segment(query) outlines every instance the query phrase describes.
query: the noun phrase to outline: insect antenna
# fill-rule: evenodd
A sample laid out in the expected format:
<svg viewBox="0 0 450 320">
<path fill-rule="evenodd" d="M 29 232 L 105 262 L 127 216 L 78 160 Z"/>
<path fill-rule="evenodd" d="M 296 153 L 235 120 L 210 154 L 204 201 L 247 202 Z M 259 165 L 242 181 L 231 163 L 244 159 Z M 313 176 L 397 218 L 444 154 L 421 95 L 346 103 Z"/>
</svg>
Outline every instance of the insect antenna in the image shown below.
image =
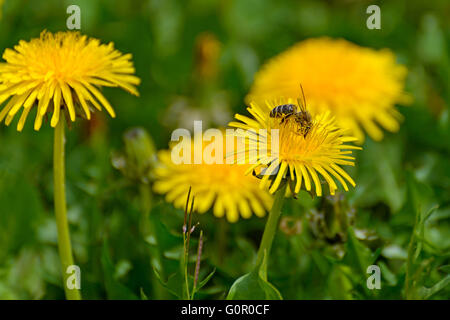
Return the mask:
<svg viewBox="0 0 450 320">
<path fill-rule="evenodd" d="M 302 94 L 303 101 L 299 98 L 297 98 L 298 103 L 301 110 L 302 111 L 306 111 L 306 101 L 303 86 L 302 88 L 302 84 L 300 84 L 300 86 Z"/>
</svg>

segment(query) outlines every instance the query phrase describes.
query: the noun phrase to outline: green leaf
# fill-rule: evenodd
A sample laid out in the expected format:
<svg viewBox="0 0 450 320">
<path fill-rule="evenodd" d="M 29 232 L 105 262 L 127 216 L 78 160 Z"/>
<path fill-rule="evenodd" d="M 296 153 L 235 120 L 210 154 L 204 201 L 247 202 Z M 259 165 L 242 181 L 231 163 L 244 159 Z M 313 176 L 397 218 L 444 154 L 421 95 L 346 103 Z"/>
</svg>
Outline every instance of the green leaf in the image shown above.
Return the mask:
<svg viewBox="0 0 450 320">
<path fill-rule="evenodd" d="M 198 292 L 201 288 L 205 286 L 215 273 L 216 271 L 215 267 L 212 272 L 209 274 L 208 275 L 206 278 L 199 282 L 196 288 L 196 292 Z"/>
<path fill-rule="evenodd" d="M 437 17 L 432 14 L 428 13 L 422 16 L 420 30 L 417 37 L 417 51 L 420 59 L 428 63 L 437 63 L 444 59 L 446 52 L 445 37 L 445 33 L 439 25 L 439 21 Z"/>
<path fill-rule="evenodd" d="M 103 246 L 101 260 L 102 265 L 104 274 L 104 278 L 105 286 L 108 298 L 114 300 L 134 300 L 139 298 L 128 288 L 115 279 L 114 275 L 115 271 L 115 268 L 113 264 L 109 255 L 107 242 L 105 241 Z"/>
<path fill-rule="evenodd" d="M 387 264 L 382 261 L 381 261 L 377 263 L 379 265 L 383 279 L 389 284 L 387 285 L 393 286 L 397 285 L 398 281 L 397 276 L 391 271 L 387 265 Z"/>
<path fill-rule="evenodd" d="M 348 270 L 346 273 L 347 266 L 340 265 L 336 264 L 332 268 L 328 276 L 328 291 L 332 299 L 345 300 L 352 299 L 353 297 L 351 293 L 353 286 L 351 280 L 347 276 Z"/>
<path fill-rule="evenodd" d="M 255 270 L 237 279 L 232 286 L 227 297 L 227 300 L 282 300 L 282 297 L 278 290 L 271 284 L 269 282 L 262 279 L 257 271 Z"/>
<path fill-rule="evenodd" d="M 419 291 L 419 296 L 423 299 L 427 299 L 429 298 L 443 289 L 450 284 L 450 276 L 449 274 L 444 278 L 442 279 L 432 287 L 431 288 L 421 287 Z"/>
<path fill-rule="evenodd" d="M 185 299 L 185 280 L 184 276 L 180 272 L 176 272 L 171 274 L 166 281 L 162 278 L 161 274 L 154 268 L 153 269 L 155 274 L 157 278 L 160 282 L 167 290 L 178 298 L 181 299 Z M 192 288 L 193 282 L 193 277 L 189 275 L 188 274 L 189 287 Z"/>
<path fill-rule="evenodd" d="M 404 147 L 398 137 L 387 139 L 380 144 L 368 139 L 364 147 L 364 151 L 359 154 L 358 181 L 358 188 L 355 189 L 356 204 L 363 206 L 374 205 L 381 201 L 387 204 L 394 214 L 401 209 L 405 201 L 406 190 L 402 181 L 403 171 L 401 161 Z"/>
<path fill-rule="evenodd" d="M 145 293 L 142 287 L 141 286 L 140 291 L 141 300 L 149 300 L 147 295 Z"/>
<path fill-rule="evenodd" d="M 1 206 L 0 213 L 0 260 L 4 261 L 7 254 L 11 252 L 18 252 L 21 248 L 34 243 L 37 239 L 36 230 L 44 225 L 43 214 L 43 206 L 38 192 L 28 181 L 28 177 L 18 174 L 15 176 L 5 171 L 0 166 L 0 202 Z M 52 217 L 51 228 L 45 235 L 49 237 L 49 241 L 56 241 L 56 227 L 54 227 L 54 217 Z"/>
<path fill-rule="evenodd" d="M 446 273 L 449 273 L 450 275 L 450 265 L 444 265 L 438 268 L 441 272 L 442 271 Z"/>
<path fill-rule="evenodd" d="M 145 240 L 150 246 L 154 246 L 158 242 L 158 246 L 162 252 L 173 250 L 174 247 L 179 247 L 180 243 L 182 244 L 183 242 L 181 233 L 176 233 L 170 230 L 161 220 L 161 215 L 163 211 L 167 208 L 160 204 L 155 206 L 150 213 L 149 218 L 154 228 L 154 237 L 149 237 Z M 181 227 L 179 231 L 181 232 Z"/>
<path fill-rule="evenodd" d="M 365 246 L 359 242 L 355 235 L 353 228 L 349 227 L 348 230 L 348 240 L 346 246 L 346 254 L 344 257 L 343 262 L 357 271 L 364 276 L 366 275 L 367 267 L 373 264 L 376 258 L 376 254 L 373 254 L 370 249 Z"/>
<path fill-rule="evenodd" d="M 267 263 L 267 255 L 265 255 L 262 263 L 249 273 L 237 279 L 232 286 L 227 297 L 227 300 L 281 300 L 283 299 L 280 293 L 272 284 L 267 281 L 266 267 Z"/>
<path fill-rule="evenodd" d="M 409 198 L 415 217 L 415 222 L 408 248 L 408 257 L 406 263 L 405 293 L 406 299 L 414 299 L 421 298 L 426 299 L 440 290 L 447 285 L 448 279 L 445 278 L 431 288 L 422 287 L 424 270 L 430 260 L 425 260 L 420 263 L 420 259 L 424 243 L 426 243 L 424 236 L 426 220 L 434 213 L 437 207 L 431 200 L 429 187 L 418 181 L 410 171 L 408 174 L 408 186 Z"/>
</svg>

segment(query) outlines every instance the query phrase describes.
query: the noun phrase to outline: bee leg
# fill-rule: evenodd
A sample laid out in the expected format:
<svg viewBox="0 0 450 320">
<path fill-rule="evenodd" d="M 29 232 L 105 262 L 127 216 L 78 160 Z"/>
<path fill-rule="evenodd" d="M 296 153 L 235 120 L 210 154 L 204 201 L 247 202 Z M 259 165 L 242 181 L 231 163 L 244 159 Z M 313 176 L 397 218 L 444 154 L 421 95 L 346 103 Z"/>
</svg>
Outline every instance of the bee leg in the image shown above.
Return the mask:
<svg viewBox="0 0 450 320">
<path fill-rule="evenodd" d="M 287 119 L 294 115 L 295 114 L 289 114 L 285 116 L 282 118 L 281 124 L 282 123 Z"/>
<path fill-rule="evenodd" d="M 303 136 L 304 136 L 305 139 L 310 129 L 309 125 L 308 127 L 305 128 L 305 132 Z"/>
</svg>

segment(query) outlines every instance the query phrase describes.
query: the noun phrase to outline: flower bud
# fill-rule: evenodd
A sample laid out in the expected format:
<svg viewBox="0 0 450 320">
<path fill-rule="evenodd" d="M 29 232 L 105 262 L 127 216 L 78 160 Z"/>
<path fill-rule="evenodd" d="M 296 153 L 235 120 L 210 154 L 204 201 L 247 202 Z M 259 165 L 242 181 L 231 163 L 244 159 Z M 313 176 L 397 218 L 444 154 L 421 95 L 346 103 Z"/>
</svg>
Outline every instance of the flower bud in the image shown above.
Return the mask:
<svg viewBox="0 0 450 320">
<path fill-rule="evenodd" d="M 112 158 L 112 163 L 114 167 L 122 172 L 127 177 L 134 180 L 139 180 L 144 183 L 148 183 L 151 177 L 151 171 L 154 167 L 156 163 L 156 151 L 153 140 L 147 132 L 142 128 L 133 128 L 124 133 L 125 150 L 121 153 L 114 154 Z"/>
</svg>

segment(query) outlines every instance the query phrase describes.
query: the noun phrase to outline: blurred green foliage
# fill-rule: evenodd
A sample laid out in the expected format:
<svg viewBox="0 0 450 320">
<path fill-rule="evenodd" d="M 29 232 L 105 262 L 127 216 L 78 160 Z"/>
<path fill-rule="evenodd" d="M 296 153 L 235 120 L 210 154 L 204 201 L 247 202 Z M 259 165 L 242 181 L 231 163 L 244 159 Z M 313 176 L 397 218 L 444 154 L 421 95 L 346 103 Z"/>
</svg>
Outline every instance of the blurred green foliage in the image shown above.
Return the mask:
<svg viewBox="0 0 450 320">
<path fill-rule="evenodd" d="M 154 278 L 156 269 L 164 284 L 178 271 L 183 246 L 182 235 L 183 213 L 149 192 L 149 185 L 125 177 L 111 165 L 112 153 L 125 149 L 123 135 L 129 128 L 139 126 L 148 131 L 158 149 L 166 148 L 173 128 L 186 124 L 186 114 L 205 119 L 212 126 L 225 126 L 234 112 L 244 110 L 243 98 L 252 82 L 253 76 L 264 61 L 302 39 L 323 35 L 345 38 L 363 46 L 392 49 L 409 70 L 406 89 L 415 101 L 410 107 L 398 107 L 405 118 L 399 133 L 388 134 L 380 144 L 367 139 L 363 151 L 357 153 L 357 164 L 352 173 L 358 187 L 339 198 L 312 199 L 307 193 L 285 203 L 282 220 L 269 261 L 268 278 L 285 299 L 449 299 L 450 199 L 449 60 L 450 36 L 448 18 L 450 4 L 447 0 L 419 1 L 332 1 L 144 0 L 140 1 L 98 0 L 46 1 L 4 0 L 0 2 L 0 49 L 11 48 L 20 40 L 37 37 L 42 30 L 66 30 L 66 6 L 77 3 L 81 8 L 82 33 L 113 43 L 120 51 L 132 53 L 138 75 L 142 80 L 139 99 L 119 90 L 103 89 L 118 113 L 117 119 L 108 119 L 101 113 L 91 122 L 77 122 L 67 135 L 67 182 L 68 212 L 76 261 L 82 269 L 82 295 L 88 299 L 111 298 L 176 298 Z M 52 196 L 52 130 L 48 124 L 37 134 L 28 122 L 23 133 L 16 133 L 14 124 L 9 128 L 0 125 L 0 299 L 59 299 L 65 297 L 61 286 Z M 208 214 L 193 218 L 201 224 L 194 233 L 194 239 L 203 229 L 205 240 L 199 279 L 204 279 L 215 269 L 214 275 L 196 295 L 198 299 L 225 299 L 233 282 L 252 268 L 265 220 L 254 217 L 231 225 Z M 216 70 L 206 81 L 198 71 L 199 36 L 206 32 L 217 39 L 220 49 L 217 60 L 209 61 Z M 381 5 L 382 30 L 367 30 L 365 9 L 371 4 Z M 367 266 L 374 263 L 381 267 L 382 290 L 367 290 Z M 150 234 L 142 234 L 143 214 L 147 210 L 151 228 Z M 193 238 L 192 251 L 198 245 Z"/>
</svg>

